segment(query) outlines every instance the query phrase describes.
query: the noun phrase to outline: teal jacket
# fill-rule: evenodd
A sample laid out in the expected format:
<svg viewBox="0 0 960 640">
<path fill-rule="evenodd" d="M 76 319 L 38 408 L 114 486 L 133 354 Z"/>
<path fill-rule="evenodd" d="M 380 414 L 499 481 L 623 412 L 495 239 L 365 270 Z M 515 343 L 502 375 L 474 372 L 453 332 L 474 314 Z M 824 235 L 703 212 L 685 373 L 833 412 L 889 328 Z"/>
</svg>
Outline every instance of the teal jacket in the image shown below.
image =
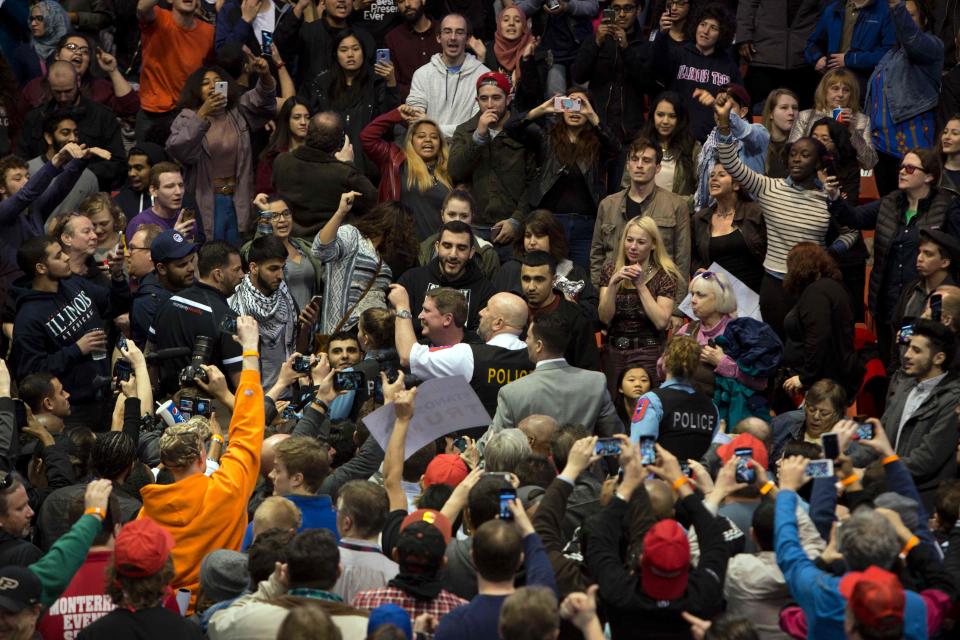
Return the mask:
<svg viewBox="0 0 960 640">
<path fill-rule="evenodd" d="M 94 515 L 84 515 L 73 525 L 69 531 L 58 539 L 44 556 L 28 567 L 40 580 L 42 588 L 41 603 L 45 609 L 49 607 L 66 590 L 76 573 L 86 560 L 89 549 L 102 528 L 102 521 Z"/>
</svg>

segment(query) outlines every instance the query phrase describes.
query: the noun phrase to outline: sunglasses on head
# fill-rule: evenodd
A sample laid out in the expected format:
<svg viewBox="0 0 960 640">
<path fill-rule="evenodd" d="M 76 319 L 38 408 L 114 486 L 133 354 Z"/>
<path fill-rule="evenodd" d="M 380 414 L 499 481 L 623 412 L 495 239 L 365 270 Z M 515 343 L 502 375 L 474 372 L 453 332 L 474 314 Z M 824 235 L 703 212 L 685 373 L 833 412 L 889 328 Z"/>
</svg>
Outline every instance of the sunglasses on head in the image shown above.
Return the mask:
<svg viewBox="0 0 960 640">
<path fill-rule="evenodd" d="M 913 175 L 916 171 L 920 171 L 926 174 L 926 171 L 921 167 L 906 164 L 902 164 L 899 166 L 899 170 L 904 172 L 908 175 Z"/>
<path fill-rule="evenodd" d="M 725 289 L 724 285 L 721 283 L 717 277 L 717 274 L 711 271 L 703 271 L 697 276 L 706 280 L 712 280 L 719 286 L 723 292 Z"/>
<path fill-rule="evenodd" d="M 4 492 L 10 489 L 13 485 L 16 479 L 15 473 L 10 472 L 5 474 L 2 480 L 0 480 L 0 492 Z"/>
</svg>

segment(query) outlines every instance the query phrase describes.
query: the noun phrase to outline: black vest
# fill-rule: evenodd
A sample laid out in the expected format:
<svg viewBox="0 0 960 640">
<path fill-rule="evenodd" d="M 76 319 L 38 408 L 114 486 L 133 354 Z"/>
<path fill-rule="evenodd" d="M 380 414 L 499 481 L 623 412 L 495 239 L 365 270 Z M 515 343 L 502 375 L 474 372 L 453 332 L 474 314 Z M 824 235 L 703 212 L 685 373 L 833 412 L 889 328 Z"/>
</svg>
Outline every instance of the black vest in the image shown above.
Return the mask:
<svg viewBox="0 0 960 640">
<path fill-rule="evenodd" d="M 497 346 L 486 344 L 468 344 L 473 353 L 474 361 L 473 375 L 470 381 L 470 385 L 478 395 L 482 403 L 492 418 L 496 412 L 497 408 L 498 393 L 501 387 L 526 375 L 534 369 L 534 365 L 529 359 L 526 349 L 512 350 Z"/>
<path fill-rule="evenodd" d="M 661 401 L 663 408 L 663 414 L 659 428 L 658 443 L 681 460 L 693 459 L 698 461 L 709 448 L 716 427 L 717 411 L 715 405 L 709 397 L 699 392 L 692 394 L 682 390 L 678 390 L 668 387 L 657 389 L 653 391 Z"/>
</svg>

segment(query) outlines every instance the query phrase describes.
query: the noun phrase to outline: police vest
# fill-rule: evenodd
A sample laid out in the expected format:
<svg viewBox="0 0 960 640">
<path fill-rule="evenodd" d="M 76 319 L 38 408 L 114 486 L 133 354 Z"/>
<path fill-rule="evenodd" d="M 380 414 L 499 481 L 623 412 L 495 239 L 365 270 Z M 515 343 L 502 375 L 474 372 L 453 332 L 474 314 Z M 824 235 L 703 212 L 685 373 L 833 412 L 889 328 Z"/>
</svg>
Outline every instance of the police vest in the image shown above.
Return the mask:
<svg viewBox="0 0 960 640">
<path fill-rule="evenodd" d="M 659 427 L 658 443 L 681 460 L 693 459 L 698 461 L 709 448 L 716 427 L 717 413 L 716 407 L 709 397 L 698 392 L 692 393 L 667 387 L 654 390 L 662 404 L 663 412 Z"/>
<path fill-rule="evenodd" d="M 531 372 L 534 368 L 534 364 L 530 361 L 526 349 L 512 350 L 497 346 L 486 344 L 468 344 L 473 353 L 474 361 L 473 373 L 470 384 L 479 397 L 482 403 L 492 418 L 496 412 L 498 393 L 501 387 L 517 380 Z"/>
</svg>

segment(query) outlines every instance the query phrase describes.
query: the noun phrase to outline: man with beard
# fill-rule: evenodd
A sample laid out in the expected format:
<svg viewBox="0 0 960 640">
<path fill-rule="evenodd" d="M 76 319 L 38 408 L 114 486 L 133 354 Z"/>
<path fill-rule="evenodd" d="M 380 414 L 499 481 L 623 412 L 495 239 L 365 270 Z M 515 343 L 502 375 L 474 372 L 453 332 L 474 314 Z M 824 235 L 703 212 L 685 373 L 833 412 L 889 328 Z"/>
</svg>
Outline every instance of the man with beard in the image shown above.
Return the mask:
<svg viewBox="0 0 960 640">
<path fill-rule="evenodd" d="M 76 141 L 90 146 L 104 149 L 110 152 L 89 166 L 89 170 L 96 176 L 99 186 L 94 191 L 109 191 L 122 180 L 123 170 L 122 162 L 125 155 L 118 123 L 114 114 L 110 109 L 82 95 L 80 91 L 80 78 L 73 64 L 63 59 L 50 64 L 47 80 L 53 98 L 48 102 L 28 112 L 21 127 L 18 145 L 19 152 L 26 157 L 38 157 L 50 143 L 46 138 L 47 129 L 42 126 L 50 112 L 72 110 L 74 115 Z"/>
<path fill-rule="evenodd" d="M 35 175 L 69 143 L 79 143 L 77 117 L 71 110 L 52 112 L 43 121 L 43 135 L 46 145 L 46 150 L 42 155 L 38 155 L 29 161 L 27 165 L 30 175 Z M 72 188 L 57 206 L 48 212 L 48 217 L 57 217 L 64 213 L 76 211 L 83 200 L 88 196 L 99 191 L 97 178 L 88 168 L 84 168 Z M 50 183 L 55 186 L 61 178 L 59 176 Z M 103 152 L 106 158 L 109 154 Z M 64 178 L 69 181 L 71 177 Z"/>
<path fill-rule="evenodd" d="M 960 402 L 960 378 L 957 373 L 949 370 L 956 352 L 956 335 L 941 323 L 919 318 L 913 325 L 913 332 L 901 358 L 902 367 L 891 383 L 891 388 L 884 413 L 880 420 L 870 419 L 874 429 L 884 429 L 894 452 L 911 473 L 925 507 L 929 512 L 933 508 L 936 491 L 942 481 L 955 477 L 957 469 L 956 452 L 958 442 L 957 419 L 954 409 Z M 855 466 L 864 467 L 877 456 L 875 446 L 855 445 L 856 450 L 852 457 Z"/>
<path fill-rule="evenodd" d="M 520 274 L 522 294 L 529 308 L 531 317 L 535 320 L 548 316 L 558 316 L 570 329 L 570 339 L 564 354 L 565 359 L 574 367 L 592 370 L 600 370 L 600 355 L 597 347 L 593 323 L 586 317 L 578 304 L 567 299 L 553 287 L 557 263 L 551 254 L 541 251 L 535 251 L 524 255 Z"/>
<path fill-rule="evenodd" d="M 395 71 L 398 89 L 402 100 L 406 100 L 414 72 L 435 54 L 440 52 L 440 44 L 437 38 L 437 24 L 425 15 L 425 0 L 397 0 L 398 11 L 403 19 L 403 23 L 391 30 L 384 39 L 384 44 L 390 51 Z"/>
<path fill-rule="evenodd" d="M 409 309 L 409 300 L 404 289 L 394 284 L 390 293 L 390 301 L 398 312 L 395 327 L 395 340 L 401 361 L 408 364 L 412 374 L 423 380 L 460 374 L 470 383 L 491 416 L 496 412 L 497 395 L 501 387 L 529 373 L 533 368 L 526 351 L 526 343 L 519 338 L 527 326 L 527 306 L 523 299 L 511 293 L 496 293 L 480 311 L 478 333 L 484 344 L 457 343 L 439 348 L 431 348 L 416 342 L 412 321 L 402 312 Z"/>
<path fill-rule="evenodd" d="M 261 374 L 264 388 L 271 389 L 277 379 L 281 367 L 295 350 L 297 319 L 297 308 L 284 280 L 284 266 L 288 253 L 282 241 L 272 234 L 259 237 L 252 242 L 248 255 L 249 273 L 245 276 L 228 302 L 231 309 L 238 315 L 253 316 L 258 322 L 260 337 Z"/>
<path fill-rule="evenodd" d="M 128 220 L 132 220 L 141 212 L 151 207 L 153 203 L 149 188 L 150 184 L 150 173 L 153 166 L 165 160 L 166 156 L 163 150 L 159 145 L 151 143 L 142 143 L 130 149 L 127 158 L 127 184 L 114 196 L 114 202 L 119 206 Z"/>
<path fill-rule="evenodd" d="M 16 364 L 15 377 L 19 380 L 31 373 L 48 372 L 58 378 L 71 398 L 72 409 L 68 424 L 100 425 L 107 402 L 102 386 L 94 380 L 108 381 L 110 360 L 105 357 L 108 347 L 106 334 L 103 330 L 106 321 L 126 311 L 129 306 L 129 288 L 121 272 L 111 279 L 111 289 L 104 289 L 88 281 L 72 277 L 69 259 L 57 241 L 45 235 L 28 241 L 17 252 L 18 265 L 26 275 L 13 286 L 16 304 L 11 362 Z"/>
<path fill-rule="evenodd" d="M 173 229 L 185 237 L 190 237 L 195 233 L 199 234 L 197 240 L 200 245 L 203 241 L 202 225 L 197 225 L 194 215 L 183 215 L 189 211 L 182 208 L 185 190 L 183 177 L 179 165 L 164 161 L 153 166 L 150 171 L 149 192 L 154 205 L 139 213 L 128 222 L 125 233 L 127 244 L 131 242 L 133 234 L 144 224 L 154 224 L 164 230 Z"/>
<path fill-rule="evenodd" d="M 499 245 L 508 252 L 517 234 L 526 211 L 525 193 L 537 170 L 535 154 L 527 150 L 522 142 L 510 136 L 503 128 L 510 116 L 511 86 L 507 76 L 498 72 L 489 72 L 480 76 L 476 84 L 479 113 L 456 128 L 451 145 L 449 160 L 451 178 L 455 184 L 466 183 L 476 199 L 474 214 L 475 227 L 485 239 Z"/>
<path fill-rule="evenodd" d="M 470 25 L 464 17 L 454 12 L 443 18 L 437 38 L 441 46 L 441 51 L 433 56 L 414 73 L 406 102 L 407 106 L 417 109 L 438 123 L 445 138 L 450 139 L 457 127 L 477 113 L 478 107 L 469 88 L 474 85 L 481 76 L 490 71 L 475 56 L 467 53 L 466 45 L 471 33 Z"/>
<path fill-rule="evenodd" d="M 208 364 L 214 364 L 224 372 L 235 389 L 239 382 L 243 360 L 241 347 L 223 321 L 237 317 L 226 302 L 244 277 L 239 250 L 225 241 L 213 241 L 202 245 L 198 253 L 196 269 L 197 278 L 193 284 L 160 304 L 149 332 L 147 351 L 173 348 L 186 348 L 193 352 L 199 335 L 209 339 Z M 178 375 L 191 359 L 189 355 L 160 361 L 159 371 L 161 394 L 172 394 L 180 388 Z"/>
<path fill-rule="evenodd" d="M 415 319 L 415 331 L 420 332 L 420 314 L 426 294 L 434 288 L 449 287 L 460 292 L 467 301 L 466 329 L 476 329 L 479 321 L 479 311 L 496 291 L 472 257 L 475 250 L 474 234 L 471 227 L 460 221 L 452 221 L 442 224 L 436 246 L 437 256 L 426 265 L 408 270 L 397 281 L 408 291 L 412 304 L 409 310 Z"/>
<path fill-rule="evenodd" d="M 133 297 L 131 312 L 131 327 L 133 341 L 142 349 L 145 345 L 158 307 L 176 293 L 192 285 L 194 281 L 196 245 L 174 230 L 160 232 L 155 225 L 145 225 L 134 234 L 131 242 L 127 247 L 129 258 L 128 262 L 130 275 L 140 279 L 140 284 Z M 150 269 L 145 273 L 141 272 L 148 264 Z"/>
</svg>

